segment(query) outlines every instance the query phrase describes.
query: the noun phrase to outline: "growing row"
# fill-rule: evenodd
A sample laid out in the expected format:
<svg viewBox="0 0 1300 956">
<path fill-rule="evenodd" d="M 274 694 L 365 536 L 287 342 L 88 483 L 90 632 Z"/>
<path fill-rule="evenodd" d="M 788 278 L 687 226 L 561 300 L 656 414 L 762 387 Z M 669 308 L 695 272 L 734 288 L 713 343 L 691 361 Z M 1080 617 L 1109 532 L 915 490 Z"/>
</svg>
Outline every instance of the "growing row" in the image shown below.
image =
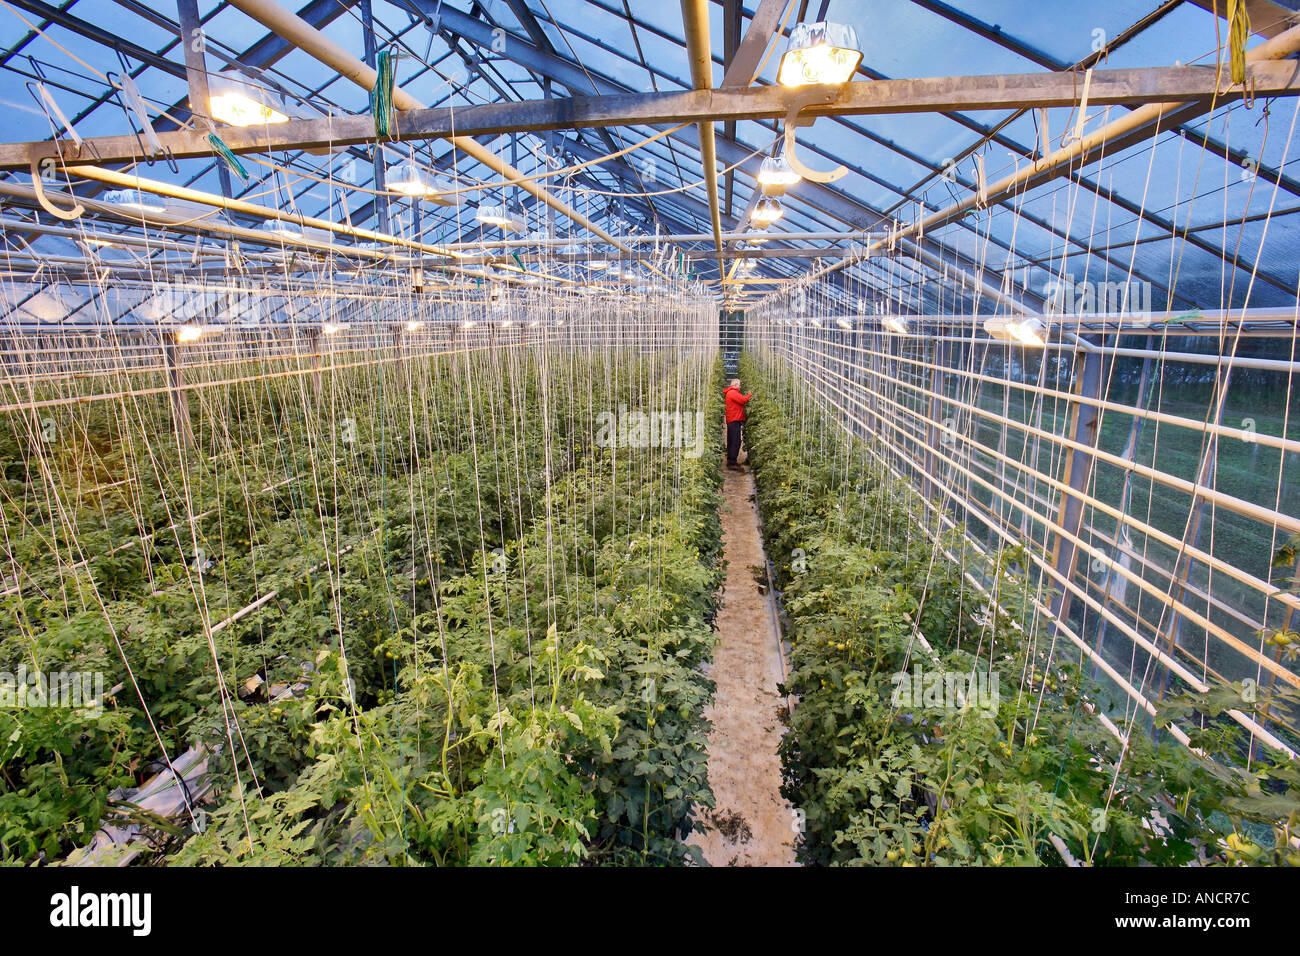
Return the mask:
<svg viewBox="0 0 1300 956">
<path fill-rule="evenodd" d="M 704 776 L 702 707 L 712 690 L 696 666 L 711 653 L 718 553 L 716 458 L 598 446 L 598 416 L 613 407 L 693 409 L 717 393 L 716 372 L 698 358 L 546 351 L 472 354 L 324 375 L 320 392 L 309 375 L 190 392 L 195 446 L 175 441 L 166 397 L 59 408 L 50 442 L 17 415 L 3 446 L 8 568 L 0 668 L 102 672 L 112 693 L 103 709 L 44 708 L 0 713 L 0 852 L 8 860 L 55 860 L 87 842 L 103 819 L 130 816 L 109 795 L 156 772 L 158 759 L 197 744 L 207 748 L 217 801 L 182 827 L 146 818 L 161 858 L 192 862 L 353 862 L 524 863 L 681 859 L 691 804 L 710 801 Z"/>
<path fill-rule="evenodd" d="M 1257 751 L 1249 770 L 1240 769 L 1244 746 L 1235 723 L 1219 718 L 1227 708 L 1264 709 L 1268 701 L 1243 699 L 1240 686 L 1165 699 L 1152 729 L 1120 708 L 1109 708 L 1083 661 L 1043 623 L 1023 546 L 983 560 L 954 533 L 942 533 L 912 485 L 887 470 L 869 440 L 847 434 L 819 407 L 809 389 L 776 365 L 745 356 L 741 372 L 755 392 L 748 435 L 769 554 L 775 564 L 793 649 L 787 690 L 798 698 L 782 748 L 785 794 L 807 820 L 799 849 L 806 863 L 871 865 L 1182 864 L 1194 861 L 1300 863 L 1293 841 L 1300 818 L 1300 784 L 1294 764 Z M 1175 719 L 1188 730 L 1197 754 L 1160 730 Z"/>
</svg>

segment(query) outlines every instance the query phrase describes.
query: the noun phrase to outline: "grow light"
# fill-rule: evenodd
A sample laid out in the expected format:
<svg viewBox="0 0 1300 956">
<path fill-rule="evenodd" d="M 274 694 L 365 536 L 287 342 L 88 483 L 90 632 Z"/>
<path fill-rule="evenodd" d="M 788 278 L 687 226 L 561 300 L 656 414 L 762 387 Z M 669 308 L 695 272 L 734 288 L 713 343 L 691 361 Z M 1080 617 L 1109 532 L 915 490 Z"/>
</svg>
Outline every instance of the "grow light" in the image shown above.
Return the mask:
<svg viewBox="0 0 1300 956">
<path fill-rule="evenodd" d="M 777 81 L 783 86 L 792 87 L 815 84 L 842 85 L 852 77 L 862 58 L 855 31 L 852 27 L 844 24 L 824 21 L 799 25 L 793 30 L 780 64 Z"/>
<path fill-rule="evenodd" d="M 751 221 L 765 226 L 775 222 L 781 218 L 784 213 L 780 204 L 775 198 L 765 197 L 756 206 L 751 216 Z"/>
<path fill-rule="evenodd" d="M 517 231 L 523 228 L 521 220 L 511 212 L 507 205 L 480 205 L 475 216 L 476 220 L 486 225 L 493 225 L 509 231 Z"/>
<path fill-rule="evenodd" d="M 412 320 L 405 323 L 405 327 L 406 331 L 411 332 L 417 331 L 421 329 L 424 322 Z"/>
<path fill-rule="evenodd" d="M 901 335 L 908 334 L 909 330 L 909 324 L 906 318 L 898 316 L 886 316 L 881 319 L 881 323 L 884 328 L 889 331 Z"/>
<path fill-rule="evenodd" d="M 416 163 L 402 163 L 392 180 L 387 183 L 389 189 L 406 196 L 420 198 L 438 197 L 450 190 L 450 184 L 428 175 Z"/>
<path fill-rule="evenodd" d="M 289 115 L 269 105 L 270 93 L 256 86 L 226 79 L 216 81 L 218 88 L 209 94 L 209 113 L 214 120 L 234 126 L 243 127 L 284 123 L 289 120 Z"/>
<path fill-rule="evenodd" d="M 841 317 L 836 320 L 837 325 L 843 329 L 848 330 L 852 330 L 853 326 L 852 322 L 846 318 Z"/>
<path fill-rule="evenodd" d="M 790 187 L 801 181 L 802 176 L 791 167 L 784 155 L 777 157 L 768 156 L 762 161 L 758 175 L 757 180 L 766 195 L 781 195 Z"/>
<path fill-rule="evenodd" d="M 986 320 L 984 324 L 985 331 L 997 341 L 1012 342 L 1031 347 L 1044 347 L 1046 343 L 1045 329 L 1042 322 L 1035 318 L 1027 317 L 1022 319 L 996 318 Z"/>
<path fill-rule="evenodd" d="M 347 327 L 345 324 L 329 322 L 326 322 L 321 325 L 321 331 L 324 335 L 331 336 L 336 334 Z"/>
</svg>

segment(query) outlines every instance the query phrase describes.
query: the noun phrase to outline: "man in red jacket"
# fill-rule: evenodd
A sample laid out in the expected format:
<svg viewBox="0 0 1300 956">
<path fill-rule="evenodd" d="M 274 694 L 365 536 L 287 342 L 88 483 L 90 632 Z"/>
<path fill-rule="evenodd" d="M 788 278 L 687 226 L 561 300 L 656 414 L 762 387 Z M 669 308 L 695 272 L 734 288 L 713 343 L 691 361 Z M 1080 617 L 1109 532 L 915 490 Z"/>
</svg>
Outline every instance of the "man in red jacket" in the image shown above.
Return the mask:
<svg viewBox="0 0 1300 956">
<path fill-rule="evenodd" d="M 740 389 L 741 383 L 739 379 L 733 379 L 728 387 L 724 392 L 725 400 L 727 431 L 727 467 L 738 468 L 738 455 L 740 450 L 742 426 L 745 419 L 744 405 L 752 398 L 752 394 L 741 394 Z"/>
</svg>

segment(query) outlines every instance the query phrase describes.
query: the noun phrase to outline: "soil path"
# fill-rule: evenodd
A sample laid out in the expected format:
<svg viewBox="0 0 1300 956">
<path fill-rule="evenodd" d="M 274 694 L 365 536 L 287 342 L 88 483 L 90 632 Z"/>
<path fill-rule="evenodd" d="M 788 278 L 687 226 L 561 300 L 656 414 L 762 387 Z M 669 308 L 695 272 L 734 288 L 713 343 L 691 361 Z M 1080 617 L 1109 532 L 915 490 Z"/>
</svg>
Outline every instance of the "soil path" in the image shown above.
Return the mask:
<svg viewBox="0 0 1300 956">
<path fill-rule="evenodd" d="M 716 809 L 702 813 L 710 829 L 693 835 L 690 842 L 700 846 L 708 863 L 715 866 L 795 866 L 791 807 L 780 796 L 781 771 L 778 748 L 783 730 L 778 711 L 785 705 L 776 688 L 782 678 L 779 642 L 767 601 L 751 569 L 764 565 L 750 473 L 724 470 L 723 543 L 727 563 L 722 606 L 717 617 L 718 637 L 711 674 L 717 684 L 714 702 L 706 714 L 713 721 L 708 744 L 708 778 L 716 799 Z"/>
</svg>

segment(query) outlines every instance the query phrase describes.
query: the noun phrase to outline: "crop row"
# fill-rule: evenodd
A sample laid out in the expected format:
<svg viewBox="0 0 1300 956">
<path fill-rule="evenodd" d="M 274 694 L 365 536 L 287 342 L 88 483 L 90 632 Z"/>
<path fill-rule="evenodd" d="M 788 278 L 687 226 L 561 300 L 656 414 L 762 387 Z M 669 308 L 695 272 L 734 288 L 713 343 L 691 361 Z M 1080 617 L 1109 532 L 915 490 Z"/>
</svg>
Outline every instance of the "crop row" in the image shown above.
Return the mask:
<svg viewBox="0 0 1300 956">
<path fill-rule="evenodd" d="M 717 394 L 706 370 L 660 358 L 566 355 L 414 362 L 378 377 L 326 373 L 321 395 L 303 380 L 190 393 L 196 447 L 171 442 L 167 401 L 78 407 L 55 422 L 56 441 L 40 443 L 22 420 L 4 440 L 4 521 L 12 576 L 0 644 L 3 666 L 102 672 L 117 692 L 101 710 L 0 713 L 0 844 L 7 859 L 54 859 L 86 841 L 110 806 L 111 790 L 140 783 L 158 756 L 201 742 L 211 753 L 220 804 L 185 831 L 155 821 L 161 851 L 189 862 L 552 862 L 596 858 L 678 859 L 690 804 L 709 800 L 702 770 L 702 706 L 710 691 L 695 667 L 709 653 L 717 558 L 716 471 L 708 458 L 596 448 L 595 416 L 621 401 L 636 408 Z"/>
<path fill-rule="evenodd" d="M 782 747 L 784 793 L 806 820 L 798 851 L 806 863 L 861 865 L 1114 865 L 1300 861 L 1292 841 L 1300 816 L 1295 765 L 1258 754 L 1249 771 L 1240 768 L 1244 745 L 1236 725 L 1221 718 L 1228 708 L 1262 711 L 1267 701 L 1243 699 L 1241 687 L 1225 686 L 1201 697 L 1173 696 L 1161 703 L 1153 732 L 1121 711 L 1106 714 L 1087 667 L 1044 624 L 1023 548 L 1007 548 L 983 563 L 952 534 L 940 534 L 915 489 L 887 470 L 869 441 L 847 435 L 816 402 L 805 385 L 746 355 L 741 374 L 755 391 L 747 434 L 769 556 L 775 565 L 793 651 L 786 691 L 798 697 Z M 1173 719 L 1189 729 L 1196 754 L 1162 731 Z"/>
</svg>

